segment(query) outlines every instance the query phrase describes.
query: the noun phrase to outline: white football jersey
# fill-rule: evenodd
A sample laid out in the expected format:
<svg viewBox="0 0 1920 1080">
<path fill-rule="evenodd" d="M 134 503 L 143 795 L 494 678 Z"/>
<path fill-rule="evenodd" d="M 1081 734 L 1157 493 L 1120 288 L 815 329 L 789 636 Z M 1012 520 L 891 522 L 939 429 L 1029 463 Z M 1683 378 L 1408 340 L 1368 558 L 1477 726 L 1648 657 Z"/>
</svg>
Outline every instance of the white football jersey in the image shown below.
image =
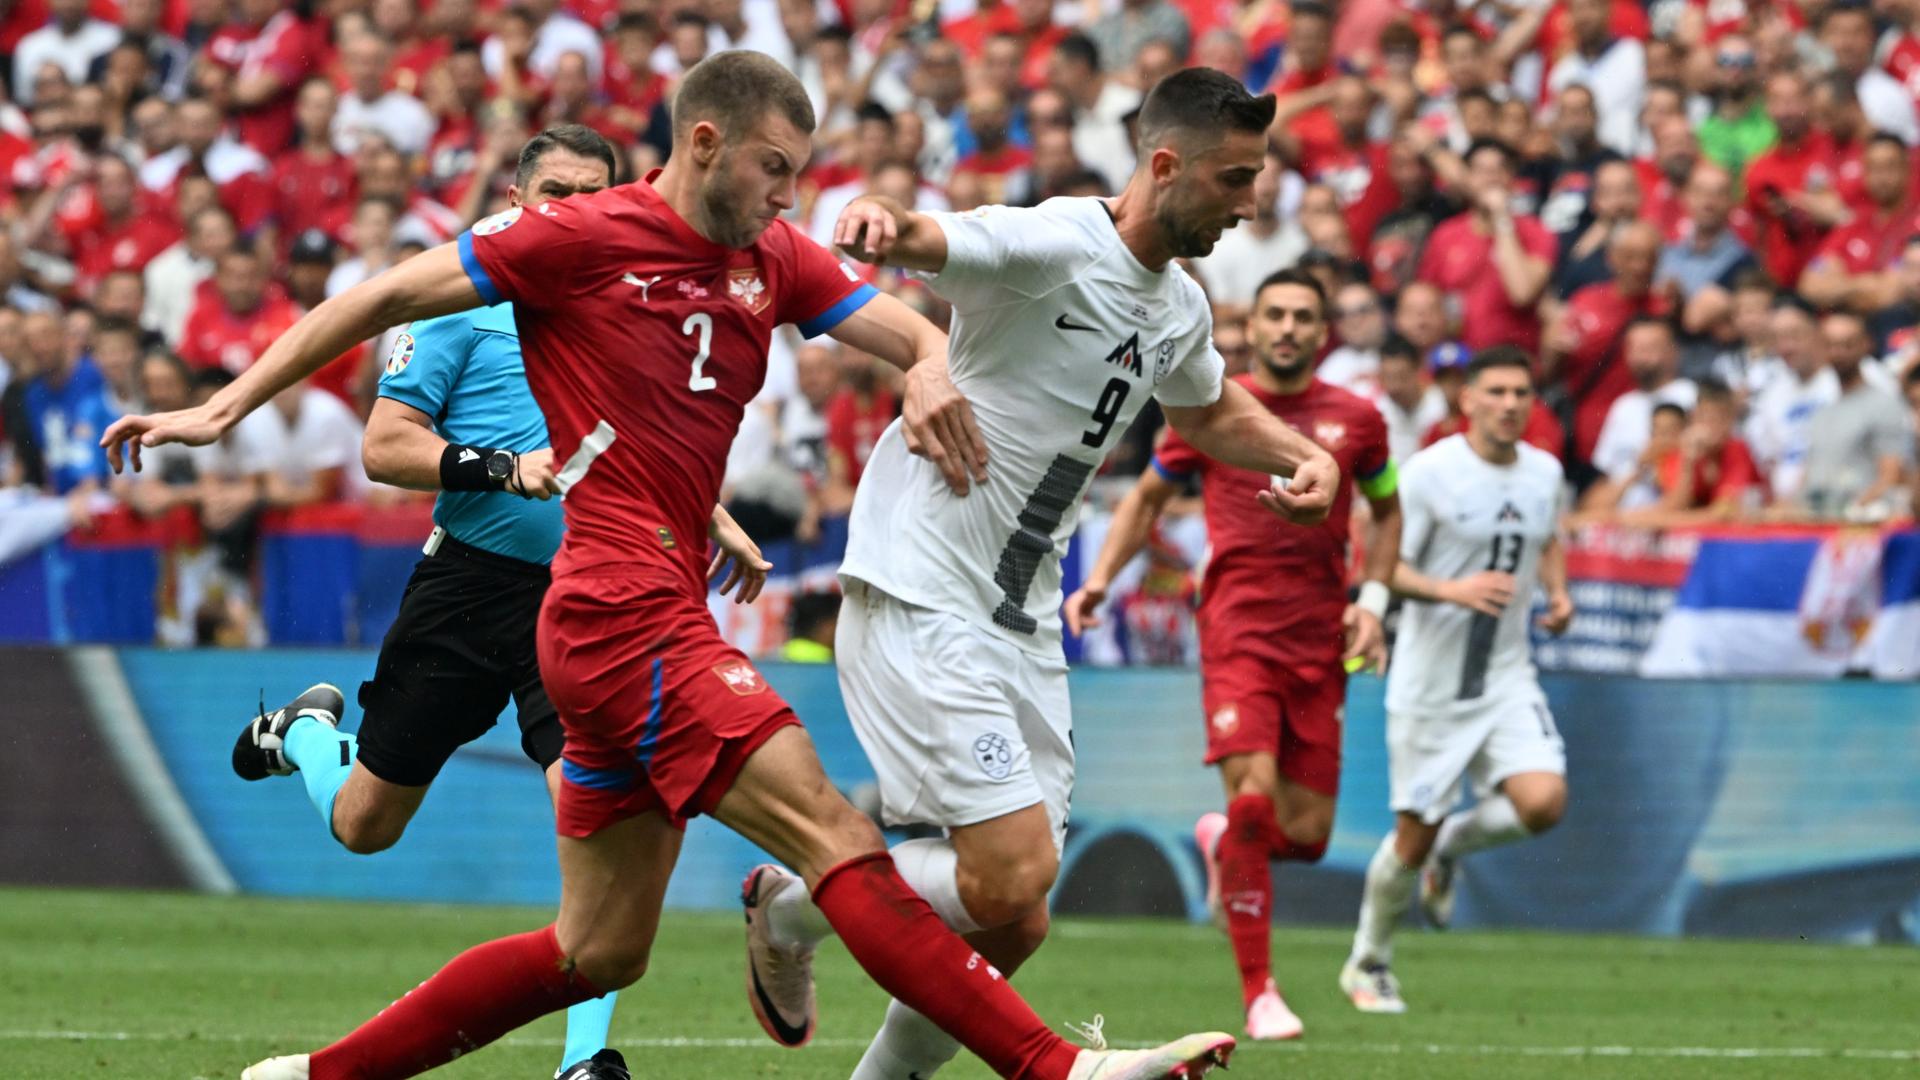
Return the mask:
<svg viewBox="0 0 1920 1080">
<path fill-rule="evenodd" d="M 848 550 L 840 573 L 916 605 L 958 616 L 1035 651 L 1056 655 L 1060 648 L 1061 565 L 1086 490 L 1103 460 L 1150 395 L 1171 406 L 1208 406 L 1219 398 L 1224 363 L 1212 347 L 1210 310 L 1201 288 L 1176 264 L 1156 273 L 1141 265 L 1122 241 L 1102 201 L 1094 198 L 1054 198 L 1031 210 L 993 206 L 957 214 L 932 214 L 948 241 L 947 265 L 926 282 L 955 308 L 948 356 L 952 380 L 969 402 L 988 448 L 988 480 L 964 497 L 954 496 L 933 464 L 908 452 L 898 420 L 885 431 L 865 467 L 852 511 Z"/>
<path fill-rule="evenodd" d="M 1511 573 L 1516 580 L 1515 598 L 1498 618 L 1454 604 L 1407 600 L 1387 678 L 1387 708 L 1393 712 L 1439 713 L 1514 692 L 1516 687 L 1538 684 L 1530 653 L 1528 624 L 1544 546 L 1556 536 L 1563 498 L 1563 470 L 1554 456 L 1522 442 L 1517 462 L 1506 466 L 1491 464 L 1473 450 L 1464 435 L 1453 435 L 1414 455 L 1401 468 L 1399 489 L 1403 518 L 1401 558 L 1412 568 L 1433 579 L 1454 580 L 1490 569 Z"/>
</svg>

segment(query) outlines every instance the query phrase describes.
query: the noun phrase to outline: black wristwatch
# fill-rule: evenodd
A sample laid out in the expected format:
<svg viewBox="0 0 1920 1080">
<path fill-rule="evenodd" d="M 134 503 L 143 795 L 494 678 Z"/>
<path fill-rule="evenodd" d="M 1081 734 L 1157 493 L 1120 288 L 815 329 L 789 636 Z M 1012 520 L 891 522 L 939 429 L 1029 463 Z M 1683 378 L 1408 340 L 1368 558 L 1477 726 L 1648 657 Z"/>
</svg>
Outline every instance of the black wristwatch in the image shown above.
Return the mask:
<svg viewBox="0 0 1920 1080">
<path fill-rule="evenodd" d="M 506 490 L 515 470 L 517 456 L 509 450 L 498 449 L 488 456 L 486 463 L 487 473 L 496 490 Z"/>
</svg>

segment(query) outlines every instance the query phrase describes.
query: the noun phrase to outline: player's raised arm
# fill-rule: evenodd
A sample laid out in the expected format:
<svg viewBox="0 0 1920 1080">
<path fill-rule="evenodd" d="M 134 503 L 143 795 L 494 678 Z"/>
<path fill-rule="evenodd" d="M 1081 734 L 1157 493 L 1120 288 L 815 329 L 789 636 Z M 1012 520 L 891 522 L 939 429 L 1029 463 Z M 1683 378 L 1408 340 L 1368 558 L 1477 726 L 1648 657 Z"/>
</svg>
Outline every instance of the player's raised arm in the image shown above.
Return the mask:
<svg viewBox="0 0 1920 1080">
<path fill-rule="evenodd" d="M 1105 601 L 1113 580 L 1146 545 L 1155 523 L 1169 501 L 1181 488 L 1161 472 L 1157 463 L 1142 474 L 1139 480 L 1115 508 L 1101 549 L 1080 588 L 1067 599 L 1064 605 L 1064 615 L 1070 631 L 1077 636 L 1101 623 L 1095 612 Z"/>
<path fill-rule="evenodd" d="M 1272 488 L 1257 497 L 1262 506 L 1296 524 L 1314 525 L 1328 516 L 1341 474 L 1331 455 L 1269 412 L 1243 387 L 1230 381 L 1222 384 L 1219 398 L 1212 405 L 1196 407 L 1162 406 L 1169 423 L 1181 437 L 1206 456 L 1236 467 L 1291 478 L 1287 489 Z"/>
<path fill-rule="evenodd" d="M 892 296 L 879 293 L 827 332 L 843 343 L 887 361 L 907 373 L 902 411 L 903 429 L 910 450 L 934 462 L 956 495 L 966 495 L 971 483 L 986 481 L 987 449 L 968 402 L 952 383 L 947 366 L 947 336 L 921 315 Z"/>
<path fill-rule="evenodd" d="M 877 265 L 888 265 L 932 273 L 945 269 L 948 255 L 947 237 L 941 227 L 927 215 L 908 209 L 892 198 L 878 195 L 867 195 L 854 200 L 842 212 L 836 223 L 833 239 L 835 246 L 856 260 Z"/>
<path fill-rule="evenodd" d="M 477 307 L 482 301 L 463 266 L 455 245 L 450 242 L 408 261 L 322 303 L 279 337 L 251 368 L 201 406 L 176 412 L 125 416 L 105 430 L 100 442 L 116 472 L 123 468 L 122 445 L 128 445 L 134 469 L 140 469 L 140 448 L 168 443 L 207 445 L 280 391 L 315 372 L 349 348 L 403 322 Z"/>
</svg>

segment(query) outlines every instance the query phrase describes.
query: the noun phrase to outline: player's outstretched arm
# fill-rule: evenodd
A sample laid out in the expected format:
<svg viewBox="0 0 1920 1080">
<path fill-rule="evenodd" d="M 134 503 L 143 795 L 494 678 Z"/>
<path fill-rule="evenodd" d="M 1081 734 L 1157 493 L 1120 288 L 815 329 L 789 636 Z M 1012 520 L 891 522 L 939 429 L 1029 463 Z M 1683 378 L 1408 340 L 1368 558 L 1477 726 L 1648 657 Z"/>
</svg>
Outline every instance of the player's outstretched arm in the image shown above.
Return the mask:
<svg viewBox="0 0 1920 1080">
<path fill-rule="evenodd" d="M 1296 524 L 1314 525 L 1326 518 L 1341 478 L 1339 468 L 1329 453 L 1273 415 L 1243 387 L 1231 381 L 1222 384 L 1220 397 L 1210 406 L 1191 407 L 1162 406 L 1175 431 L 1201 453 L 1235 467 L 1287 477 L 1292 480 L 1286 489 L 1272 488 L 1256 497 L 1262 506 Z"/>
<path fill-rule="evenodd" d="M 988 452 L 970 406 L 951 381 L 947 365 L 947 336 L 920 314 L 892 296 L 879 293 L 827 333 L 835 339 L 890 363 L 907 373 L 902 411 L 903 429 L 910 450 L 936 464 L 954 494 L 965 496 L 973 483 L 985 483 Z"/>
<path fill-rule="evenodd" d="M 1540 626 L 1557 637 L 1569 629 L 1576 609 L 1570 594 L 1565 547 L 1557 536 L 1548 541 L 1542 552 L 1539 570 L 1540 581 L 1547 598 L 1547 610 L 1539 619 Z"/>
<path fill-rule="evenodd" d="M 942 229 L 932 218 L 907 208 L 892 198 L 875 194 L 857 198 L 845 208 L 837 221 L 833 238 L 835 246 L 855 260 L 876 265 L 887 265 L 937 274 L 945 268 L 948 252 L 947 239 Z"/>
<path fill-rule="evenodd" d="M 251 368 L 201 406 L 176 412 L 125 416 L 107 429 L 100 440 L 116 473 L 123 468 L 123 446 L 138 471 L 141 448 L 175 442 L 198 446 L 210 443 L 275 394 L 316 371 L 348 349 L 400 323 L 480 306 L 481 298 L 462 267 L 455 245 L 450 242 L 408 261 L 322 303 L 280 336 Z"/>
<path fill-rule="evenodd" d="M 1101 623 L 1095 611 L 1105 602 L 1113 580 L 1146 544 L 1154 525 L 1169 499 L 1180 490 L 1154 468 L 1149 468 L 1115 508 L 1103 545 L 1083 583 L 1065 602 L 1064 613 L 1069 630 L 1076 636 Z"/>
</svg>

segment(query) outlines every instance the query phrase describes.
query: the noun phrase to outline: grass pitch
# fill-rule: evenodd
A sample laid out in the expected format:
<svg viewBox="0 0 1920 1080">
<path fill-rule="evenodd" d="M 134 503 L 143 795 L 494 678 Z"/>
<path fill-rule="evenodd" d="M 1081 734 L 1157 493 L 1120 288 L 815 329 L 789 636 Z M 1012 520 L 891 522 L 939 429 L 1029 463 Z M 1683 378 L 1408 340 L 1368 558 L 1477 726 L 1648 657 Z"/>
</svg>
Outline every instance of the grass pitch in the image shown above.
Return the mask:
<svg viewBox="0 0 1920 1080">
<path fill-rule="evenodd" d="M 1349 935 L 1339 929 L 1278 930 L 1279 973 L 1290 1002 L 1308 1024 L 1306 1040 L 1290 1045 L 1242 1045 L 1230 1077 L 1887 1077 L 1920 1075 L 1920 956 L 1914 950 L 1523 934 L 1405 935 L 1397 965 L 1414 1011 L 1400 1018 L 1357 1015 L 1334 986 Z M 132 893 L 0 889 L 0 1078 L 229 1078 L 261 1056 L 315 1048 L 350 1029 L 471 943 L 541 925 L 551 914 L 527 909 L 309 902 Z M 823 1027 L 812 1048 L 787 1052 L 768 1043 L 750 1016 L 741 991 L 741 923 L 736 916 L 668 912 L 647 981 L 622 996 L 612 1036 L 642 1078 L 844 1080 L 883 1013 L 884 999 L 836 945 L 824 949 L 818 970 Z M 1066 920 L 1018 982 L 1037 1009 L 1055 1025 L 1104 1013 L 1109 1039 L 1135 1045 L 1201 1029 L 1239 1030 L 1237 985 L 1225 940 L 1211 928 L 1152 922 Z M 451 1078 L 545 1080 L 557 1066 L 564 1024 L 555 1016 L 435 1074 Z M 966 1059 L 940 1075 L 948 1080 L 986 1080 L 990 1073 Z"/>
</svg>

